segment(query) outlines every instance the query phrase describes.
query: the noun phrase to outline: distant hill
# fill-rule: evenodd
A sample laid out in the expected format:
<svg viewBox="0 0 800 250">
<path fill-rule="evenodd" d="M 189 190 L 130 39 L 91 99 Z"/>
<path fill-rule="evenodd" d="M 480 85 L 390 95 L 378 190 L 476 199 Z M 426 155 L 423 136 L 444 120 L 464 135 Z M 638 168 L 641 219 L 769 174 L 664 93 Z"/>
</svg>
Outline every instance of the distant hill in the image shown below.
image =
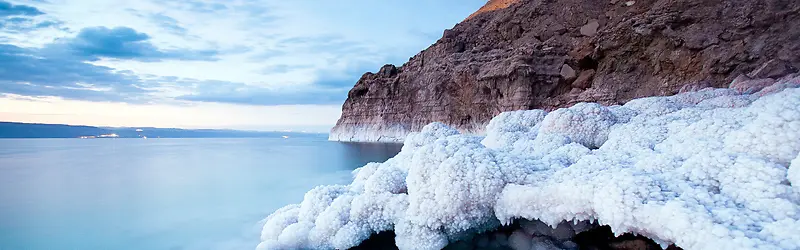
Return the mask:
<svg viewBox="0 0 800 250">
<path fill-rule="evenodd" d="M 110 127 L 79 126 L 56 124 L 41 124 L 9 122 L 0 122 L 0 138 L 68 138 L 91 137 L 99 137 L 103 135 L 113 135 L 120 138 L 137 138 L 142 137 L 157 138 L 231 138 L 280 137 L 286 135 L 295 136 L 314 136 L 314 134 L 283 132 L 266 132 L 212 129 L 187 129 L 165 128 L 150 128 Z"/>
</svg>

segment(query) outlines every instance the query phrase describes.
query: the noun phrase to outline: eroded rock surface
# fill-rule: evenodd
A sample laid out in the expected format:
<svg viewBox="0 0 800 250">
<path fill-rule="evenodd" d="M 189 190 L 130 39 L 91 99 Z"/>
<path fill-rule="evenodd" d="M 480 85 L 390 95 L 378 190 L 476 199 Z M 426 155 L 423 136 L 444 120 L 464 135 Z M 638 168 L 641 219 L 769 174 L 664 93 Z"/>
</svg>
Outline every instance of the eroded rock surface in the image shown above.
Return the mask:
<svg viewBox="0 0 800 250">
<path fill-rule="evenodd" d="M 331 135 L 331 139 L 349 141 L 401 141 L 409 131 L 419 131 L 424 125 L 438 121 L 468 132 L 478 132 L 494 116 L 504 111 L 528 109 L 551 110 L 581 102 L 596 102 L 604 104 L 621 104 L 638 97 L 676 94 L 682 89 L 697 89 L 707 87 L 724 87 L 738 77 L 743 81 L 750 79 L 776 78 L 798 72 L 800 64 L 800 0 L 715 0 L 701 1 L 679 0 L 599 1 L 573 0 L 492 0 L 483 8 L 452 29 L 445 31 L 442 38 L 401 66 L 386 65 L 376 73 L 367 73 L 355 84 L 343 106 L 343 113 Z"/>
</svg>

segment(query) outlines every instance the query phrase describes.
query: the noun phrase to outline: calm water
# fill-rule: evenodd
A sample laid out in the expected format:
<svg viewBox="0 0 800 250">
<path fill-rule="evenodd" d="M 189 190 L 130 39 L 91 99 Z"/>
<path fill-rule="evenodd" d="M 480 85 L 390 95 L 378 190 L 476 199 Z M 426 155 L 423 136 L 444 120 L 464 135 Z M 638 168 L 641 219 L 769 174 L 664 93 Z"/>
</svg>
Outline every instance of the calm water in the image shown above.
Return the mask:
<svg viewBox="0 0 800 250">
<path fill-rule="evenodd" d="M 351 144 L 328 142 L 323 134 L 301 138 L 217 139 L 104 139 L 89 140 L 71 139 L 42 139 L 0 140 L 0 250 L 37 249 L 113 249 L 117 250 L 170 249 L 255 249 L 260 231 L 259 222 L 274 210 L 287 204 L 299 202 L 306 191 L 320 184 L 349 183 L 351 170 L 371 161 L 384 161 L 399 151 L 399 145 L 377 144 Z"/>
</svg>

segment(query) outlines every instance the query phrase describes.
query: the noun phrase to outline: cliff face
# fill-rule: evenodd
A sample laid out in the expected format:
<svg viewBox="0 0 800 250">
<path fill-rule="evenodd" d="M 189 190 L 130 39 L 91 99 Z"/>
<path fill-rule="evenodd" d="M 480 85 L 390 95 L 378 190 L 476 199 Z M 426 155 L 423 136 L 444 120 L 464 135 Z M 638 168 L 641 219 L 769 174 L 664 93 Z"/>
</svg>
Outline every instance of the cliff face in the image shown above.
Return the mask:
<svg viewBox="0 0 800 250">
<path fill-rule="evenodd" d="M 340 118 L 329 139 L 347 141 L 401 141 L 408 132 L 417 131 L 430 122 L 442 122 L 465 131 L 480 133 L 480 129 L 494 116 L 505 111 L 525 109 L 540 109 L 551 110 L 581 102 L 598 102 L 605 105 L 620 104 L 637 97 L 675 94 L 681 91 L 710 87 L 727 87 L 734 79 L 775 78 L 796 72 L 800 67 L 800 0 L 642 0 L 634 1 L 542 0 L 492 0 L 483 8 L 452 29 L 445 31 L 443 37 L 432 46 L 416 55 L 400 67 L 386 65 L 376 73 L 365 73 L 349 93 Z"/>
</svg>

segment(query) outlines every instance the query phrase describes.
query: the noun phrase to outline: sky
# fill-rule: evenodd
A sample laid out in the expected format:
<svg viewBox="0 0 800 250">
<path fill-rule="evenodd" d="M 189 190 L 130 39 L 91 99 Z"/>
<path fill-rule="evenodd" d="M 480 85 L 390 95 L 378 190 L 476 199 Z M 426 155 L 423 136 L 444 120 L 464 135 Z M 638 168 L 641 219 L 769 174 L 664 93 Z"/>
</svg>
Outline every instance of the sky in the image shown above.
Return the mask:
<svg viewBox="0 0 800 250">
<path fill-rule="evenodd" d="M 374 72 L 387 63 L 399 65 L 440 38 L 444 29 L 450 28 L 483 5 L 486 0 L 416 0 L 394 1 L 357 0 L 187 0 L 32 0 L 18 1 L 0 0 L 0 121 L 9 121 L 102 126 L 204 128 L 221 128 L 255 130 L 291 130 L 326 131 L 336 123 L 348 91 L 364 72 Z"/>
</svg>

